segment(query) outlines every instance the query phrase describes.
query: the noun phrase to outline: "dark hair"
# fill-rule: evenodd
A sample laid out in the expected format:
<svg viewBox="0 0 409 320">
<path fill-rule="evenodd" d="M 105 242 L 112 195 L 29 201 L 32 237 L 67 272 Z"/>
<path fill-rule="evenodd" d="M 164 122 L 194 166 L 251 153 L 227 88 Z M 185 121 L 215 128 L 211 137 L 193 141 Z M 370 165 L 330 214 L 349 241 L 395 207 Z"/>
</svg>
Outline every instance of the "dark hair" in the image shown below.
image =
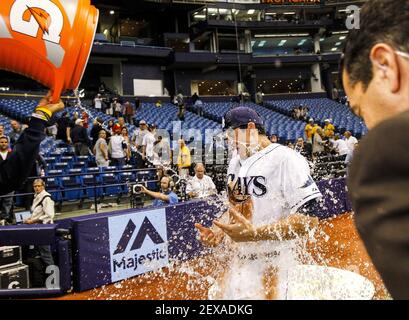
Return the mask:
<svg viewBox="0 0 409 320">
<path fill-rule="evenodd" d="M 368 87 L 373 77 L 371 60 L 369 58 L 371 50 L 376 43 L 386 43 L 398 50 L 409 52 L 409 37 L 408 33 L 409 27 L 409 0 L 400 1 L 396 0 L 370 0 L 364 4 L 360 12 L 360 21 L 361 29 L 357 29 L 351 30 L 346 43 L 343 57 L 341 63 L 341 73 L 345 69 L 349 76 L 350 80 L 353 85 L 359 82 L 363 83 L 365 89 Z"/>
<path fill-rule="evenodd" d="M 7 136 L 2 136 L 1 135 L 0 140 L 7 140 L 8 143 L 9 141 L 9 140 Z"/>
</svg>

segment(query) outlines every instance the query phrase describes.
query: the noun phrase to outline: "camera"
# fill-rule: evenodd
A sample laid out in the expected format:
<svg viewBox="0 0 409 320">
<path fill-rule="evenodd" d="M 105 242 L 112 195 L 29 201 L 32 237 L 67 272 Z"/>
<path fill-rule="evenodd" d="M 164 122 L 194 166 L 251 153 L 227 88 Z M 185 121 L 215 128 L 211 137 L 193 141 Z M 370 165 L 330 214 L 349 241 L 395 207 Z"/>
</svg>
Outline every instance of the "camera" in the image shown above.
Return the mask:
<svg viewBox="0 0 409 320">
<path fill-rule="evenodd" d="M 131 184 L 130 186 L 129 184 L 130 194 L 130 204 L 131 208 L 142 208 L 144 207 L 144 203 L 143 200 L 144 196 L 141 191 L 143 186 L 147 187 L 146 186 L 142 184 Z"/>
<path fill-rule="evenodd" d="M 142 189 L 143 185 L 139 184 L 134 185 L 132 186 L 132 190 L 134 194 L 137 194 L 142 192 Z"/>
</svg>

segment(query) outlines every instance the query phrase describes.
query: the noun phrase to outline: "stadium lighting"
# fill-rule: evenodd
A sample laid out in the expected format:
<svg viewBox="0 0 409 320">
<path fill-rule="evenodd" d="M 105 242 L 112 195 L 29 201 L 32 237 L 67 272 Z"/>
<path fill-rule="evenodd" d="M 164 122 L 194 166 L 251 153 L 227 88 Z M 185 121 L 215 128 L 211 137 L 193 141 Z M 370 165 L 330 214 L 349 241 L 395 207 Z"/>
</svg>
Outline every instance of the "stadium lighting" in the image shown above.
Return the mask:
<svg viewBox="0 0 409 320">
<path fill-rule="evenodd" d="M 297 13 L 293 12 L 284 12 L 284 15 L 294 15 Z"/>
<path fill-rule="evenodd" d="M 115 13 L 115 11 L 114 10 L 110 10 L 109 14 L 110 12 L 110 15 L 114 15 Z"/>
<path fill-rule="evenodd" d="M 303 33 L 299 34 L 293 33 L 295 34 L 257 34 L 253 37 L 258 38 L 269 38 L 286 37 L 306 37 L 310 35 L 307 33 Z"/>
<path fill-rule="evenodd" d="M 330 50 L 333 51 L 333 52 L 338 50 L 339 49 L 335 47 Z"/>
<path fill-rule="evenodd" d="M 281 40 L 279 44 L 277 45 L 280 46 L 284 46 L 284 44 L 288 41 L 286 40 Z"/>
<path fill-rule="evenodd" d="M 302 39 L 298 44 L 298 46 L 302 46 L 307 40 L 308 39 Z"/>
<path fill-rule="evenodd" d="M 251 9 L 246 12 L 248 13 L 246 14 L 251 15 L 255 13 L 255 9 Z"/>
<path fill-rule="evenodd" d="M 263 47 L 265 45 L 266 41 L 262 40 L 264 41 L 260 41 L 260 44 L 259 42 L 258 47 Z"/>
<path fill-rule="evenodd" d="M 205 19 L 205 15 L 197 14 L 199 15 L 195 15 L 194 18 L 201 19 Z"/>
<path fill-rule="evenodd" d="M 342 43 L 343 42 L 338 42 L 334 45 L 336 46 L 340 46 Z"/>
<path fill-rule="evenodd" d="M 345 40 L 346 38 L 346 36 L 343 36 L 339 37 L 339 40 Z"/>
</svg>

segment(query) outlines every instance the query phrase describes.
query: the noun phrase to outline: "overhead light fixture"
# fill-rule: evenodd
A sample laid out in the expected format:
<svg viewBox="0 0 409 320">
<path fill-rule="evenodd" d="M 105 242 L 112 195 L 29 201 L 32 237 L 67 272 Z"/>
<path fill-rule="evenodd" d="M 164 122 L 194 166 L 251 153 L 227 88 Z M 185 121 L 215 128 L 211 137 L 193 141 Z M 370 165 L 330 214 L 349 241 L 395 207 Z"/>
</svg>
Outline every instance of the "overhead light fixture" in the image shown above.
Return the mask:
<svg viewBox="0 0 409 320">
<path fill-rule="evenodd" d="M 293 12 L 284 12 L 284 15 L 294 15 L 297 13 Z"/>
<path fill-rule="evenodd" d="M 349 31 L 336 31 L 331 33 L 334 35 L 345 34 L 347 34 L 349 33 Z"/>
<path fill-rule="evenodd" d="M 115 12 L 116 11 L 112 10 L 110 11 L 109 12 L 109 13 L 111 16 L 115 14 Z"/>
<path fill-rule="evenodd" d="M 304 33 L 296 34 L 298 33 L 295 33 L 291 34 L 257 34 L 253 37 L 258 38 L 274 38 L 291 37 L 308 37 L 309 35 L 308 33 Z"/>
<path fill-rule="evenodd" d="M 269 12 L 265 13 L 265 15 L 277 15 L 277 13 L 272 12 Z"/>
<path fill-rule="evenodd" d="M 260 41 L 260 44 L 259 42 L 258 47 L 263 47 L 265 45 L 266 41 L 262 40 L 264 41 Z"/>
<path fill-rule="evenodd" d="M 339 40 L 344 40 L 348 37 L 344 36 L 341 36 L 340 35 Z"/>
<path fill-rule="evenodd" d="M 342 43 L 343 42 L 338 42 L 334 45 L 336 46 L 340 46 Z"/>
<path fill-rule="evenodd" d="M 333 51 L 333 52 L 338 50 L 339 49 L 335 47 L 330 50 Z"/>
<path fill-rule="evenodd" d="M 251 9 L 247 11 L 247 14 L 251 15 L 255 13 L 255 9 Z"/>
<path fill-rule="evenodd" d="M 217 13 L 217 8 L 208 8 L 208 12 L 211 13 Z"/>
<path fill-rule="evenodd" d="M 284 44 L 288 41 L 286 40 L 281 40 L 279 44 L 277 45 L 280 46 L 284 46 Z"/>
<path fill-rule="evenodd" d="M 205 19 L 206 16 L 201 14 L 198 14 L 194 16 L 194 18 L 201 19 Z"/>
<path fill-rule="evenodd" d="M 251 41 L 251 46 L 253 47 L 256 41 Z"/>
<path fill-rule="evenodd" d="M 325 38 L 321 38 L 320 41 L 321 42 L 325 41 Z"/>
<path fill-rule="evenodd" d="M 298 44 L 298 46 L 302 46 L 307 40 L 308 39 L 302 39 Z"/>
</svg>

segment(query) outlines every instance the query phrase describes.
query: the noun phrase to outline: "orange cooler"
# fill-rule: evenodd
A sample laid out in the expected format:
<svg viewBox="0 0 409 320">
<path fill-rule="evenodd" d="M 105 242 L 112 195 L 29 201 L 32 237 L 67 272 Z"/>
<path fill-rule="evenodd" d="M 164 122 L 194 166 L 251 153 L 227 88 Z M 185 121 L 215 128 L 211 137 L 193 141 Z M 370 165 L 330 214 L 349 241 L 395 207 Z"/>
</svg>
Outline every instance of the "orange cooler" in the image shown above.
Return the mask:
<svg viewBox="0 0 409 320">
<path fill-rule="evenodd" d="M 99 14 L 98 10 L 90 4 L 90 0 L 0 0 L 0 68 L 26 76 L 35 80 L 53 90 L 53 101 L 57 101 L 64 90 L 74 90 L 78 88 L 87 64 L 94 40 Z"/>
</svg>

